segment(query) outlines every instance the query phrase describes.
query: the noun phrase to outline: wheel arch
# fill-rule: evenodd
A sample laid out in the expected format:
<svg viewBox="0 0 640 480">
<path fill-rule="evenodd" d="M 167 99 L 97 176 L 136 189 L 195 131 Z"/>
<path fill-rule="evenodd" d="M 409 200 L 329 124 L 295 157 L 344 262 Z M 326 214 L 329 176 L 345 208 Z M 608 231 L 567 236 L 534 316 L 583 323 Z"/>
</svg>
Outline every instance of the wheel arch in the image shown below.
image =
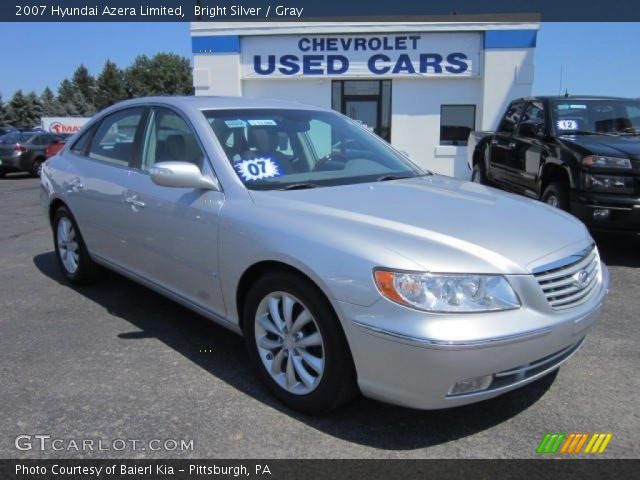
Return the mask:
<svg viewBox="0 0 640 480">
<path fill-rule="evenodd" d="M 558 181 L 568 184 L 571 189 L 572 185 L 571 176 L 565 167 L 557 163 L 547 162 L 543 167 L 540 179 L 540 189 L 539 193 L 540 197 L 543 195 L 545 190 L 550 183 Z"/>
<path fill-rule="evenodd" d="M 71 212 L 67 204 L 62 200 L 58 198 L 55 198 L 50 202 L 48 210 L 48 215 L 51 227 L 52 225 L 53 227 L 53 221 L 55 213 L 59 208 L 63 207 L 70 211 L 71 214 Z"/>
<path fill-rule="evenodd" d="M 237 285 L 235 296 L 235 304 L 238 316 L 238 323 L 243 333 L 245 328 L 244 321 L 244 305 L 247 293 L 251 286 L 260 278 L 268 273 L 277 272 L 284 272 L 293 274 L 301 277 L 308 281 L 322 294 L 338 317 L 335 307 L 321 285 L 305 272 L 299 268 L 288 263 L 278 260 L 263 260 L 255 263 L 250 266 L 243 272 Z"/>
</svg>

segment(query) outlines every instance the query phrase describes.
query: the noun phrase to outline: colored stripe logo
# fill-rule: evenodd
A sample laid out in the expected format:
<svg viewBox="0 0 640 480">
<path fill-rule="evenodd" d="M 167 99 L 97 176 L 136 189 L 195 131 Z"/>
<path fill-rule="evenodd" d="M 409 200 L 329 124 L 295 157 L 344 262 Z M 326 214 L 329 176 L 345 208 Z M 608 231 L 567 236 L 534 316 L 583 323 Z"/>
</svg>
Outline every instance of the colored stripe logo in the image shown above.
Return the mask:
<svg viewBox="0 0 640 480">
<path fill-rule="evenodd" d="M 572 433 L 547 433 L 540 443 L 537 449 L 537 454 L 577 454 L 581 453 L 594 454 L 599 454 L 604 453 L 609 443 L 613 437 L 612 433 L 593 433 L 576 432 Z"/>
</svg>

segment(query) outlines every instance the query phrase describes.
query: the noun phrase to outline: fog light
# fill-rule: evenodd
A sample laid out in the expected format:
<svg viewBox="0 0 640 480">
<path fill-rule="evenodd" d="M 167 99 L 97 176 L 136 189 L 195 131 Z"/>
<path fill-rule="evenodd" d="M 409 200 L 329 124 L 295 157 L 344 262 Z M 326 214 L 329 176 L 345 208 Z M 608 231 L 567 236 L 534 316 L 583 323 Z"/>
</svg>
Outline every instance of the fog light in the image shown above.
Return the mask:
<svg viewBox="0 0 640 480">
<path fill-rule="evenodd" d="M 477 377 L 460 381 L 454 384 L 452 388 L 449 390 L 448 395 L 456 395 L 467 394 L 482 391 L 487 389 L 490 385 L 493 379 L 493 375 L 487 375 L 485 376 Z"/>
<path fill-rule="evenodd" d="M 596 220 L 605 220 L 609 218 L 610 214 L 610 210 L 608 209 L 595 209 L 593 212 L 593 218 Z"/>
</svg>

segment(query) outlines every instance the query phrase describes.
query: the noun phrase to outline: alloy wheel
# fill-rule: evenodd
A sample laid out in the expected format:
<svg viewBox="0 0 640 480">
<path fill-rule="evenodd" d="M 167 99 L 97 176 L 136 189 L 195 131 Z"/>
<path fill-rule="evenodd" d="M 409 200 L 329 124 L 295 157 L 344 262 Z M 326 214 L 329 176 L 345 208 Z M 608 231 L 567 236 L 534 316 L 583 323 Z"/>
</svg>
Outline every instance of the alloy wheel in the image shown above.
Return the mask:
<svg viewBox="0 0 640 480">
<path fill-rule="evenodd" d="M 65 269 L 69 274 L 74 274 L 78 268 L 79 264 L 79 248 L 75 230 L 70 220 L 66 217 L 62 217 L 58 222 L 56 234 L 57 234 L 57 243 L 58 253 Z"/>
<path fill-rule="evenodd" d="M 274 381 L 282 388 L 291 393 L 299 395 L 306 395 L 313 391 L 321 381 L 325 365 L 325 347 L 320 329 L 309 309 L 297 298 L 287 292 L 272 292 L 262 299 L 255 314 L 255 338 L 260 358 L 266 370 Z"/>
</svg>

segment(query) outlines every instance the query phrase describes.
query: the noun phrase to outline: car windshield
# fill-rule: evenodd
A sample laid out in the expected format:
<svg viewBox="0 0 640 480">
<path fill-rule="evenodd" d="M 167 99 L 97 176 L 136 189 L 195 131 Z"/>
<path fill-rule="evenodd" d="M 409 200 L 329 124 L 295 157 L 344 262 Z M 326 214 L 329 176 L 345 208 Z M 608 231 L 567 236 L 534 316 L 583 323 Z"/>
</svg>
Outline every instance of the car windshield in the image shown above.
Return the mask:
<svg viewBox="0 0 640 480">
<path fill-rule="evenodd" d="M 211 110 L 203 112 L 237 174 L 247 188 L 261 190 L 311 188 L 414 177 L 427 174 L 391 147 L 383 140 L 368 132 L 365 128 L 335 113 L 322 111 L 267 109 Z"/>
<path fill-rule="evenodd" d="M 577 100 L 568 99 L 552 102 L 552 111 L 554 127 L 559 134 L 628 134 L 632 135 L 640 133 L 640 101 L 632 100 L 599 99 L 595 100 Z"/>
</svg>

